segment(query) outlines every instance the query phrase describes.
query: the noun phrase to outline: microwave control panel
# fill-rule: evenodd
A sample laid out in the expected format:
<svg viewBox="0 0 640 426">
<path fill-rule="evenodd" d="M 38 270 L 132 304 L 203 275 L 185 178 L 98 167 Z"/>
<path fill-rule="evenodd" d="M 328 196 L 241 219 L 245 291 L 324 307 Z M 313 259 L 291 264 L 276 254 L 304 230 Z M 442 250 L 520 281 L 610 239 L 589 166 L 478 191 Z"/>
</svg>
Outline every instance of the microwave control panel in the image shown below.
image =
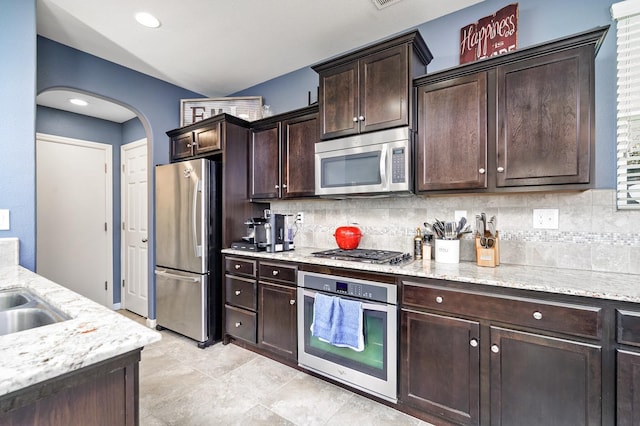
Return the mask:
<svg viewBox="0 0 640 426">
<path fill-rule="evenodd" d="M 399 148 L 392 148 L 392 183 L 404 183 L 406 178 L 406 160 L 405 147 Z"/>
</svg>

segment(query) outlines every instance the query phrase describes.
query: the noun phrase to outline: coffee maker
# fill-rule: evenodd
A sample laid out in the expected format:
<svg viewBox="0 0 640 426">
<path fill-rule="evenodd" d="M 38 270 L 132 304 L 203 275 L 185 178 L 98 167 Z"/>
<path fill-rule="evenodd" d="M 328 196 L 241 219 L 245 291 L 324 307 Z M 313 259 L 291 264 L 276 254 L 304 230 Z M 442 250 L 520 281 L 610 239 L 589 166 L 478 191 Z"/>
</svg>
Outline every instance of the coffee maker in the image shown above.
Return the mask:
<svg viewBox="0 0 640 426">
<path fill-rule="evenodd" d="M 251 218 L 244 222 L 247 228 L 246 235 L 242 237 L 242 241 L 232 243 L 231 248 L 239 250 L 277 252 L 293 250 L 294 246 L 293 238 L 294 234 L 293 229 L 294 219 L 293 215 L 274 214 L 268 209 L 264 211 L 264 217 L 258 218 Z"/>
<path fill-rule="evenodd" d="M 293 238 L 294 234 L 293 229 L 294 219 L 293 215 L 276 214 L 269 212 L 267 216 L 265 211 L 265 217 L 267 221 L 264 225 L 266 237 L 266 252 L 277 252 L 293 250 L 294 246 Z"/>
</svg>

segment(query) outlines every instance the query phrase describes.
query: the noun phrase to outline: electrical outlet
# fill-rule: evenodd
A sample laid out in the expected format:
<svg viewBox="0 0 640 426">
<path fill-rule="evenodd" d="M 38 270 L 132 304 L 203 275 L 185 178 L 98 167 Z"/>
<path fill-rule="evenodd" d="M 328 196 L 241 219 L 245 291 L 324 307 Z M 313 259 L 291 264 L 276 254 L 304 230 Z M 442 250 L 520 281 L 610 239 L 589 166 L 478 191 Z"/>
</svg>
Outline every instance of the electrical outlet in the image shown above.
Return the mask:
<svg viewBox="0 0 640 426">
<path fill-rule="evenodd" d="M 10 211 L 7 209 L 4 209 L 0 210 L 0 230 L 10 230 Z"/>
<path fill-rule="evenodd" d="M 558 209 L 533 209 L 533 229 L 559 229 L 559 218 L 558 220 L 559 213 Z"/>
<path fill-rule="evenodd" d="M 303 224 L 304 222 L 304 213 L 302 212 L 298 212 L 296 215 L 295 222 L 299 224 Z"/>
</svg>

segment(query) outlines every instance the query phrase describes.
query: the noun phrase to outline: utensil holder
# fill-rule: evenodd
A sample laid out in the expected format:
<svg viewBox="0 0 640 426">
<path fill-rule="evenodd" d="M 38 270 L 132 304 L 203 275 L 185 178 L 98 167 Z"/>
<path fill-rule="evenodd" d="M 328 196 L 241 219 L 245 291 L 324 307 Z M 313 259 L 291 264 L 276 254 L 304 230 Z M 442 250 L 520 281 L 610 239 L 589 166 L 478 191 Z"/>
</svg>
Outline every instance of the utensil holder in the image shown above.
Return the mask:
<svg viewBox="0 0 640 426">
<path fill-rule="evenodd" d="M 435 261 L 441 263 L 459 263 L 460 240 L 456 239 L 449 240 L 441 239 L 435 239 Z"/>
<path fill-rule="evenodd" d="M 486 232 L 485 235 L 486 238 L 494 238 L 495 242 L 493 247 L 487 248 L 483 247 L 481 243 L 481 239 L 479 235 L 476 235 L 475 240 L 476 256 L 477 266 L 494 267 L 500 265 L 499 237 L 498 231 L 495 233 L 495 237 L 492 237 L 490 233 Z"/>
</svg>

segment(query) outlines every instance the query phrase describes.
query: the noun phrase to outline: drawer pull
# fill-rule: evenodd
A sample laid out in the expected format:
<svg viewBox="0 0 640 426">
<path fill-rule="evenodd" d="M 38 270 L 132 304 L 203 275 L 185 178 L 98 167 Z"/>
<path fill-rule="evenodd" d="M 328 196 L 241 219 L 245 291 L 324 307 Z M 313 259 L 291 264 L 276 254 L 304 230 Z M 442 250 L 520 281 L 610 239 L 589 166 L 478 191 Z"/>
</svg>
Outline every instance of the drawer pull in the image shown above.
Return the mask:
<svg viewBox="0 0 640 426">
<path fill-rule="evenodd" d="M 296 303 L 295 299 L 291 299 L 290 301 L 290 305 L 294 305 Z"/>
<path fill-rule="evenodd" d="M 241 290 L 236 290 L 235 293 L 236 296 L 239 296 L 241 294 Z"/>
<path fill-rule="evenodd" d="M 435 299 L 436 303 L 440 304 L 443 303 L 443 297 L 441 296 L 437 296 Z"/>
<path fill-rule="evenodd" d="M 494 353 L 499 353 L 500 350 L 498 345 L 495 344 L 491 346 L 491 351 Z"/>
<path fill-rule="evenodd" d="M 479 344 L 477 339 L 473 338 L 470 341 L 470 346 L 476 348 L 474 347 L 478 347 L 478 343 Z"/>
<path fill-rule="evenodd" d="M 273 276 L 277 276 L 279 272 L 278 270 L 273 270 L 272 273 Z"/>
<path fill-rule="evenodd" d="M 541 320 L 543 316 L 541 312 L 537 311 L 536 310 L 533 314 L 533 318 L 537 320 Z"/>
<path fill-rule="evenodd" d="M 239 321 L 235 323 L 235 327 L 237 328 L 241 326 L 243 324 Z"/>
<path fill-rule="evenodd" d="M 234 268 L 237 270 L 241 268 L 241 265 L 240 264 L 236 264 L 235 266 L 234 264 Z"/>
</svg>

